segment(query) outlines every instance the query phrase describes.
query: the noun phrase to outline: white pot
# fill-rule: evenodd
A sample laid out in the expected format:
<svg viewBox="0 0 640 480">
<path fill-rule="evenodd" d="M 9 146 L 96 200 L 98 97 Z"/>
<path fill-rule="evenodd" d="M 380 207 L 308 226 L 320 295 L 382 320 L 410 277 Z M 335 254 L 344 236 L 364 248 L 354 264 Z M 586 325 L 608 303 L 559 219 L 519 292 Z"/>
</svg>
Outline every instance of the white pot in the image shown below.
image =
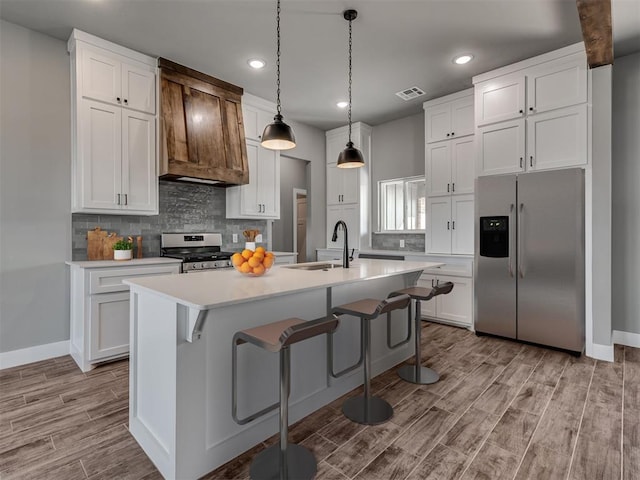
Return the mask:
<svg viewBox="0 0 640 480">
<path fill-rule="evenodd" d="M 254 242 L 246 242 L 245 245 L 245 249 L 249 249 L 250 250 L 255 251 L 256 247 L 256 243 Z"/>
<path fill-rule="evenodd" d="M 114 250 L 114 260 L 131 260 L 132 258 L 132 250 Z"/>
</svg>

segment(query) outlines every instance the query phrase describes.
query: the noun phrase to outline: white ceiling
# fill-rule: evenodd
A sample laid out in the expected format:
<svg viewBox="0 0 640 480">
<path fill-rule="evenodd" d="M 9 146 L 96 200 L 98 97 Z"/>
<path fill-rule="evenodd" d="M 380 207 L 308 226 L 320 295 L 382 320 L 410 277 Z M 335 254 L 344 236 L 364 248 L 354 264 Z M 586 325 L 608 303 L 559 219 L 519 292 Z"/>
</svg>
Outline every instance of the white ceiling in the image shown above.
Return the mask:
<svg viewBox="0 0 640 480">
<path fill-rule="evenodd" d="M 421 111 L 422 101 L 471 87 L 471 76 L 582 40 L 575 0 L 282 0 L 282 104 L 285 117 L 327 129 L 346 123 L 346 111 L 336 108 L 335 103 L 347 96 L 347 56 L 348 24 L 342 17 L 342 10 L 353 8 L 360 12 L 353 24 L 353 119 L 374 125 Z M 73 27 L 153 56 L 161 56 L 243 87 L 245 91 L 275 101 L 275 0 L 0 0 L 0 18 L 63 40 L 67 39 Z M 616 56 L 640 51 L 640 0 L 613 0 L 613 26 Z M 426 92 L 425 96 L 406 102 L 397 97 L 394 93 L 415 85 Z M 452 58 L 462 52 L 473 52 L 475 60 L 466 66 L 453 65 Z M 269 65 L 261 71 L 250 70 L 246 62 L 250 57 L 264 58 Z"/>
</svg>

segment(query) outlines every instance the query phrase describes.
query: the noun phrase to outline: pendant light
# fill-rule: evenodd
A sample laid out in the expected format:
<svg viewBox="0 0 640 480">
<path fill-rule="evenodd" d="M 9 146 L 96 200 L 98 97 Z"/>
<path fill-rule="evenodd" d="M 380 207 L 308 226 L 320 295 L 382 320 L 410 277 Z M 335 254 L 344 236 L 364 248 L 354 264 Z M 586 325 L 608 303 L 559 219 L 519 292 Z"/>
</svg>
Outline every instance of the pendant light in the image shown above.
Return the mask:
<svg viewBox="0 0 640 480">
<path fill-rule="evenodd" d="M 352 93 L 352 21 L 357 18 L 357 11 L 351 9 L 343 11 L 343 16 L 349 23 L 349 57 L 348 104 L 348 142 L 345 149 L 339 155 L 337 163 L 337 167 L 344 168 L 357 168 L 364 166 L 364 159 L 362 154 L 354 145 L 352 141 L 352 121 L 351 117 Z"/>
<path fill-rule="evenodd" d="M 265 148 L 273 150 L 286 150 L 294 148 L 296 146 L 294 133 L 290 126 L 283 122 L 283 118 L 281 113 L 280 90 L 280 0 L 277 0 L 277 93 L 277 112 L 272 123 L 266 126 L 262 136 L 261 145 Z"/>
</svg>

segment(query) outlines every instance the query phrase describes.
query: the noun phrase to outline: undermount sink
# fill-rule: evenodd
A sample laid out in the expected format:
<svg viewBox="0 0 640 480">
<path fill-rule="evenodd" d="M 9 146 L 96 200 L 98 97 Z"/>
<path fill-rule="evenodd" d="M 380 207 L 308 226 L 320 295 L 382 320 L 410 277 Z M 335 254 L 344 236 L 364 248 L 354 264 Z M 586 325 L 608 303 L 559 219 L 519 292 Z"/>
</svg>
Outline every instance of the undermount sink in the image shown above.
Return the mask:
<svg viewBox="0 0 640 480">
<path fill-rule="evenodd" d="M 335 268 L 342 268 L 342 265 L 330 263 L 315 263 L 311 264 L 295 264 L 283 266 L 285 268 L 304 270 L 329 270 Z"/>
</svg>

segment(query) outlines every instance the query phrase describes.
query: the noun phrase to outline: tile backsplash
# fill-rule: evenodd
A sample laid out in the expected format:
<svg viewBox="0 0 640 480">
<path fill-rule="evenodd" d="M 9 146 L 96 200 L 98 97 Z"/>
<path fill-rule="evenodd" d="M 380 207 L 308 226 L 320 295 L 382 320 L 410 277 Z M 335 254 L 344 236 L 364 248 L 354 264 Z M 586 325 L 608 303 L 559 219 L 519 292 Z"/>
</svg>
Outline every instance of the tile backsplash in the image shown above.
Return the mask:
<svg viewBox="0 0 640 480">
<path fill-rule="evenodd" d="M 390 233 L 386 233 L 382 234 L 378 233 L 372 233 L 372 248 L 376 250 L 389 250 L 415 252 L 425 252 L 425 233 L 400 233 L 396 234 Z M 400 248 L 400 240 L 405 240 L 405 247 Z"/>
<path fill-rule="evenodd" d="M 241 249 L 244 244 L 243 231 L 247 229 L 259 229 L 263 235 L 263 244 L 266 245 L 268 240 L 266 236 L 267 224 L 265 220 L 235 220 L 225 218 L 226 202 L 225 188 L 189 183 L 159 181 L 159 215 L 151 216 L 91 214 L 78 213 L 72 214 L 72 260 L 79 261 L 87 259 L 87 231 L 97 226 L 122 236 L 143 236 L 143 257 L 160 256 L 160 234 L 166 232 L 218 232 L 222 234 L 223 250 L 234 251 Z M 231 237 L 234 233 L 238 234 L 239 243 L 234 244 Z"/>
</svg>

